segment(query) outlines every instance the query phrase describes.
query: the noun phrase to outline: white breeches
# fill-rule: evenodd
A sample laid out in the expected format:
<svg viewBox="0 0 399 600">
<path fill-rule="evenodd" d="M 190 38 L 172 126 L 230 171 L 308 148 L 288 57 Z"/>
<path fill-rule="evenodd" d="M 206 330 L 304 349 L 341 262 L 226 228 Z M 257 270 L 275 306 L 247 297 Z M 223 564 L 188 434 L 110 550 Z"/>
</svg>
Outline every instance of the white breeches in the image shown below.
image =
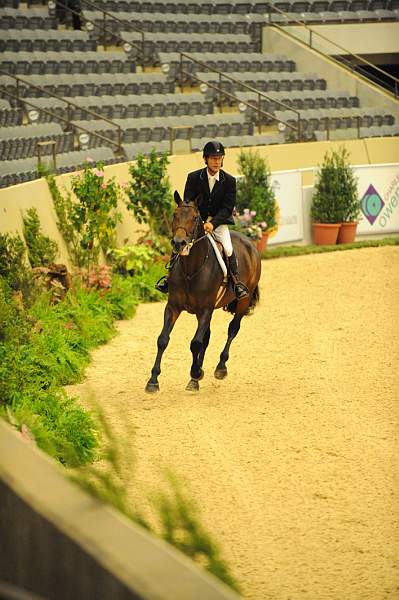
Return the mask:
<svg viewBox="0 0 399 600">
<path fill-rule="evenodd" d="M 217 241 L 219 241 L 223 246 L 228 257 L 232 255 L 233 251 L 233 248 L 231 240 L 229 228 L 227 224 L 222 224 L 214 229 L 213 233 Z"/>
</svg>

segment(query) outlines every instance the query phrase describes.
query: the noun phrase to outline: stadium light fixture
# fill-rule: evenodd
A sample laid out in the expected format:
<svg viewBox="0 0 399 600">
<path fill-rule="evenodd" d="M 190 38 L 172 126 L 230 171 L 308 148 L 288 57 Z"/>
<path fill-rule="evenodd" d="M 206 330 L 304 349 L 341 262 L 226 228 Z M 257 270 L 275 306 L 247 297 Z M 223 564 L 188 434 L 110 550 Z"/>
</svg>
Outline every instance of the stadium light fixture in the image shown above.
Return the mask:
<svg viewBox="0 0 399 600">
<path fill-rule="evenodd" d="M 90 136 L 88 133 L 82 132 L 84 133 L 79 134 L 78 140 L 79 139 L 80 146 L 82 150 L 86 150 L 88 147 L 88 145 L 90 140 Z"/>
<path fill-rule="evenodd" d="M 35 123 L 38 121 L 39 117 L 39 113 L 36 109 L 32 109 L 28 111 L 28 116 L 29 120 L 31 123 Z"/>
</svg>

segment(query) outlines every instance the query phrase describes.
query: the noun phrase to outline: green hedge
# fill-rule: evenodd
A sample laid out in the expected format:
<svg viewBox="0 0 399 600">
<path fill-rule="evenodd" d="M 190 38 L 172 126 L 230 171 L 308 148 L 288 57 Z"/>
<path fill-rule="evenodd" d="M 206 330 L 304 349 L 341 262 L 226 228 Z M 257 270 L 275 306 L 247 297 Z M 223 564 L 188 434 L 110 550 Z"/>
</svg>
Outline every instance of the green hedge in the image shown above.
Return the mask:
<svg viewBox="0 0 399 600">
<path fill-rule="evenodd" d="M 154 288 L 154 283 L 164 272 L 162 264 L 155 264 L 142 276 L 124 278 L 115 274 L 110 290 L 85 289 L 81 287 L 70 290 L 63 301 L 51 306 L 48 295 L 41 295 L 27 311 L 18 302 L 4 278 L 0 278 L 0 412 L 19 428 L 27 427 L 41 448 L 67 466 L 81 465 L 94 460 L 99 443 L 96 423 L 92 414 L 81 407 L 75 399 L 67 398 L 63 386 L 81 381 L 89 359 L 90 350 L 108 341 L 115 333 L 114 320 L 133 316 L 136 307 L 140 302 L 160 299 L 160 295 Z"/>
</svg>

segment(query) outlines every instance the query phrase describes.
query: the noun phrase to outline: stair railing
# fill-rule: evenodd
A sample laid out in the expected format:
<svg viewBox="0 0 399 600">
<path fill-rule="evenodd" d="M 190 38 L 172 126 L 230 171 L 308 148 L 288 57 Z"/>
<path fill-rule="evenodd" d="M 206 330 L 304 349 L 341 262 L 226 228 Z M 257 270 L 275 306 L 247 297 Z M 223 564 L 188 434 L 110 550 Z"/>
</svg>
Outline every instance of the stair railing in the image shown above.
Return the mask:
<svg viewBox="0 0 399 600">
<path fill-rule="evenodd" d="M 370 85 L 370 80 L 372 77 L 372 83 L 392 95 L 395 99 L 399 99 L 399 79 L 377 66 L 357 54 L 353 53 L 324 35 L 315 30 L 299 19 L 294 19 L 289 15 L 274 5 L 269 2 L 268 9 L 268 20 L 265 24 L 274 27 L 290 37 L 305 44 L 322 55 L 332 60 L 350 71 L 352 75 L 358 75 Z M 287 31 L 285 27 L 278 22 L 273 21 L 272 13 L 277 13 L 284 16 L 286 20 L 286 25 L 299 25 L 308 32 L 308 40 L 296 37 L 294 33 Z M 314 38 L 319 38 L 340 52 L 338 55 L 331 55 L 324 52 L 314 45 Z M 364 72 L 355 71 L 354 64 L 362 65 Z M 387 79 L 390 83 L 390 90 L 384 84 Z M 377 73 L 369 73 L 368 69 Z M 349 60 L 343 56 L 350 56 Z M 367 71 L 367 76 L 363 73 Z"/>
<path fill-rule="evenodd" d="M 17 105 L 24 107 L 24 105 L 30 106 L 36 110 L 48 115 L 57 121 L 60 121 L 66 125 L 66 131 L 71 130 L 80 130 L 92 136 L 107 142 L 116 148 L 116 154 L 124 155 L 122 144 L 123 136 L 122 129 L 119 124 L 104 116 L 90 109 L 83 107 L 67 98 L 63 98 L 57 94 L 48 91 L 38 86 L 19 76 L 0 69 L 0 75 L 9 77 L 15 80 L 16 84 L 16 93 L 9 92 L 4 87 L 1 91 L 1 96 L 3 94 L 16 101 Z M 98 120 L 102 120 L 110 124 L 111 126 L 116 128 L 117 134 L 117 141 L 111 138 L 97 132 L 90 130 L 83 126 L 73 123 L 71 117 L 72 107 L 88 114 Z M 54 98 L 66 104 L 66 117 L 61 116 L 47 108 L 40 107 L 29 99 L 29 100 L 22 96 L 20 88 L 21 84 L 26 85 L 31 88 L 40 91 L 42 95 Z"/>
</svg>

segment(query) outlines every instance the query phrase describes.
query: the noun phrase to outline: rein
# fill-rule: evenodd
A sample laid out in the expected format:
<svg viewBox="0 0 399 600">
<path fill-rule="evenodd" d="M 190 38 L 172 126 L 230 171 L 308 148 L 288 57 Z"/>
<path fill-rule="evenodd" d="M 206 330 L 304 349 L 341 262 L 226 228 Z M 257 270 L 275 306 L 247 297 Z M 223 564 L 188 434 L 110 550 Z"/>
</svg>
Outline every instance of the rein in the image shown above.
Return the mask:
<svg viewBox="0 0 399 600">
<path fill-rule="evenodd" d="M 196 236 L 200 221 L 201 217 L 202 216 L 198 215 L 196 223 L 191 241 L 184 246 L 183 251 L 187 248 L 191 249 L 195 244 L 207 237 L 207 233 L 197 238 Z M 210 251 L 211 246 L 208 239 L 208 248 L 207 253 L 200 267 L 193 274 L 189 275 L 185 273 L 181 263 L 181 271 L 185 280 L 190 281 L 196 277 L 203 268 L 209 257 Z M 182 251 L 177 254 L 175 259 L 171 265 L 172 268 L 175 263 L 182 255 Z M 188 232 L 185 230 L 188 238 Z"/>
</svg>

